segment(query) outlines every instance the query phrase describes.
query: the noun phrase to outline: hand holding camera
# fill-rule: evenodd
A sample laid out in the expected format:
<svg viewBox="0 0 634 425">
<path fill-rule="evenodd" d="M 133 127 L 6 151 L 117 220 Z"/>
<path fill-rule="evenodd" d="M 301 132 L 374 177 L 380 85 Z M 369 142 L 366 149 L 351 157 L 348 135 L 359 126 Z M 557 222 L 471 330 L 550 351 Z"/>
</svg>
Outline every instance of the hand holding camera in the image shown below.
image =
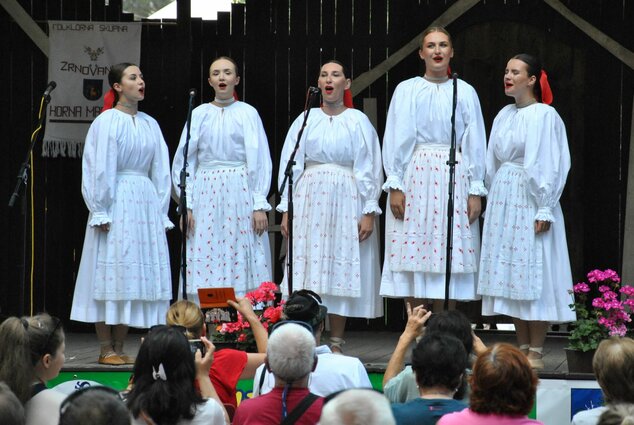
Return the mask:
<svg viewBox="0 0 634 425">
<path fill-rule="evenodd" d="M 202 335 L 199 341 L 203 344 L 204 348 L 204 355 L 203 351 L 197 348 L 194 354 L 194 358 L 196 366 L 197 374 L 198 376 L 207 377 L 209 376 L 209 370 L 212 364 L 215 347 L 212 342 Z M 193 340 L 189 343 L 196 341 L 197 340 Z"/>
</svg>

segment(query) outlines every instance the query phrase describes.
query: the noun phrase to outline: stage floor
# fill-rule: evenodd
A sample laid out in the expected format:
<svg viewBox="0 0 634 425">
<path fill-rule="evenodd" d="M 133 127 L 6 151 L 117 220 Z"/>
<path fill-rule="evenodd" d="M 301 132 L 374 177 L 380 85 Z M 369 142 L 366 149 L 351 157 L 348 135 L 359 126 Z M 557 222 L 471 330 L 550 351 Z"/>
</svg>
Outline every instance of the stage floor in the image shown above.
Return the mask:
<svg viewBox="0 0 634 425">
<path fill-rule="evenodd" d="M 372 331 L 348 331 L 346 335 L 345 354 L 360 358 L 369 372 L 383 373 L 399 337 L 400 333 L 384 331 L 380 332 Z M 131 371 L 131 366 L 104 366 L 97 363 L 99 348 L 95 334 L 81 333 L 68 333 L 66 337 L 66 361 L 62 371 Z M 567 344 L 567 333 L 549 332 L 544 349 L 544 355 L 545 369 L 539 373 L 540 377 L 561 379 L 574 378 L 593 379 L 592 375 L 578 374 L 573 376 L 568 374 L 568 370 L 564 348 Z M 476 332 L 486 345 L 501 342 L 515 343 L 515 336 L 513 331 L 500 331 L 478 330 Z M 125 350 L 129 355 L 135 355 L 140 345 L 143 334 L 135 333 L 129 334 L 126 341 Z M 408 356 L 405 362 L 410 362 Z"/>
</svg>

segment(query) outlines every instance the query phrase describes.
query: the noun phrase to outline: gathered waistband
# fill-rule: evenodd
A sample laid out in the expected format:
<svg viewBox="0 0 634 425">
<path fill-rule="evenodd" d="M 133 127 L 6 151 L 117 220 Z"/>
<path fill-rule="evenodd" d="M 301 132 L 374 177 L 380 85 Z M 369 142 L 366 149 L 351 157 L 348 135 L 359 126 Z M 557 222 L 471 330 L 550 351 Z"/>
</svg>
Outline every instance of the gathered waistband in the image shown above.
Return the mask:
<svg viewBox="0 0 634 425">
<path fill-rule="evenodd" d="M 523 169 L 523 164 L 514 162 L 504 162 L 500 167 L 500 168 L 505 167 L 510 167 L 519 169 Z"/>
<path fill-rule="evenodd" d="M 334 163 L 324 163 L 314 162 L 310 161 L 312 162 L 306 162 L 305 165 L 305 169 L 319 168 L 328 169 L 333 169 L 351 172 L 353 171 L 352 165 L 348 166 Z"/>
<path fill-rule="evenodd" d="M 117 171 L 117 176 L 134 176 L 149 177 L 147 172 L 138 171 L 134 170 L 121 170 Z"/>
<path fill-rule="evenodd" d="M 211 170 L 224 169 L 233 169 L 242 167 L 246 166 L 246 163 L 242 161 L 209 161 L 207 162 L 200 162 L 198 166 L 199 169 Z"/>
</svg>

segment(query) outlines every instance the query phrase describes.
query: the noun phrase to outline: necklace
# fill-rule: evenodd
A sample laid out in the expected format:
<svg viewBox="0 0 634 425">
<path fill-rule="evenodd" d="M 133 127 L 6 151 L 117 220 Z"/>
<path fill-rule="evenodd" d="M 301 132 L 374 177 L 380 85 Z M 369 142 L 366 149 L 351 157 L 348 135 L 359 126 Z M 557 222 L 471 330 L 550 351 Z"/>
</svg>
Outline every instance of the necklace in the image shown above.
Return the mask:
<svg viewBox="0 0 634 425">
<path fill-rule="evenodd" d="M 435 83 L 440 83 L 448 81 L 449 77 L 447 76 L 437 77 L 433 77 L 425 75 L 422 77 L 428 81 Z"/>
<path fill-rule="evenodd" d="M 224 99 L 220 99 L 216 97 L 214 98 L 214 102 L 215 102 L 223 106 L 226 106 L 231 104 L 235 102 L 235 99 L 231 97 L 232 98 Z"/>
<path fill-rule="evenodd" d="M 516 108 L 519 109 L 529 106 L 535 103 L 537 103 L 537 100 L 533 98 L 526 102 L 519 104 L 521 103 L 516 103 Z"/>
</svg>

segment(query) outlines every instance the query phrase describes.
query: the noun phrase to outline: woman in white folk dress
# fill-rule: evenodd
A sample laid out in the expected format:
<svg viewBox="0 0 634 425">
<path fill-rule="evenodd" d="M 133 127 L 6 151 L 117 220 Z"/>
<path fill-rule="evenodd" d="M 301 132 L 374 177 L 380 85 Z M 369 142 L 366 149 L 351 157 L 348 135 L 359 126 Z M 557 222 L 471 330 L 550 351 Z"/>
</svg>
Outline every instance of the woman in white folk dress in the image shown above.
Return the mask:
<svg viewBox="0 0 634 425">
<path fill-rule="evenodd" d="M 247 292 L 257 288 L 262 282 L 271 280 L 271 268 L 267 212 L 272 209 L 266 199 L 271 183 L 272 166 L 267 138 L 260 118 L 254 107 L 234 99 L 234 89 L 239 83 L 238 67 L 234 60 L 228 57 L 220 57 L 211 62 L 209 82 L 215 93 L 214 101 L 197 106 L 192 112 L 188 158 L 187 194 L 188 198 L 187 294 L 189 300 L 198 302 L 197 289 L 213 287 L 233 287 L 237 295 L 242 296 Z M 184 129 L 172 164 L 172 178 L 175 191 L 180 194 L 179 184 L 186 138 L 186 129 Z"/>
<path fill-rule="evenodd" d="M 552 96 L 546 75 L 537 59 L 527 54 L 520 54 L 509 60 L 504 73 L 504 93 L 515 99 L 515 103 L 505 106 L 495 118 L 491 132 L 487 155 L 487 184 L 490 188 L 484 226 L 478 292 L 483 298 L 482 315 L 505 314 L 513 318 L 520 349 L 527 354 L 533 367 L 543 369 L 542 350 L 549 322 L 564 322 L 576 320 L 575 313 L 569 308 L 572 279 L 562 212 L 559 202 L 571 164 L 565 126 L 555 109 L 550 106 Z"/>
<path fill-rule="evenodd" d="M 389 193 L 386 221 L 385 254 L 380 294 L 384 296 L 406 298 L 413 307 L 427 300 L 434 300 L 434 311 L 441 310 L 445 293 L 447 222 L 447 205 L 449 174 L 448 162 L 452 126 L 453 82 L 449 77 L 449 63 L 454 54 L 450 34 L 443 27 L 430 27 L 423 33 L 419 55 L 425 63 L 425 74 L 401 82 L 396 88 L 389 107 L 383 144 L 383 160 L 387 178 L 383 189 Z M 481 211 L 481 197 L 487 194 L 484 184 L 486 136 L 479 100 L 474 88 L 462 80 L 457 79 L 457 100 L 455 120 L 457 165 L 455 171 L 452 271 L 449 287 L 449 299 L 467 301 L 477 299 L 476 289 L 480 239 L 478 218 Z"/>
<path fill-rule="evenodd" d="M 85 240 L 75 290 L 71 314 L 71 320 L 95 323 L 100 349 L 99 363 L 111 365 L 133 364 L 135 359 L 124 354 L 123 346 L 129 327 L 147 328 L 163 322 L 172 296 L 171 277 L 168 247 L 165 232 L 173 226 L 167 215 L 170 199 L 170 182 L 168 150 L 157 122 L 150 116 L 138 110 L 138 102 L 144 99 L 145 85 L 140 69 L 134 64 L 122 63 L 111 67 L 108 77 L 111 88 L 109 95 L 113 100 L 113 107 L 104 104 L 104 110 L 93 122 L 88 132 L 83 152 L 82 169 L 82 194 L 89 211 Z"/>
<path fill-rule="evenodd" d="M 375 130 L 365 114 L 344 104 L 344 93 L 350 86 L 349 73 L 340 62 L 332 60 L 325 63 L 321 68 L 318 80 L 323 102 L 320 108 L 312 108 L 296 154 L 293 175 L 295 186 L 293 194 L 294 211 L 293 224 L 293 290 L 308 289 L 320 294 L 329 311 L 331 346 L 336 352 L 341 350 L 347 317 L 375 318 L 383 315 L 382 300 L 378 293 L 380 277 L 378 242 L 375 219 L 381 212 L 378 203 L 383 179 L 379 141 Z M 289 158 L 295 147 L 298 132 L 304 120 L 303 112 L 293 123 L 288 132 L 282 152 L 278 180 L 281 185 Z M 283 194 L 277 210 L 283 213 L 281 230 L 284 236 L 288 237 L 288 187 L 279 187 Z M 287 275 L 283 283 L 283 292 L 287 293 Z"/>
</svg>

